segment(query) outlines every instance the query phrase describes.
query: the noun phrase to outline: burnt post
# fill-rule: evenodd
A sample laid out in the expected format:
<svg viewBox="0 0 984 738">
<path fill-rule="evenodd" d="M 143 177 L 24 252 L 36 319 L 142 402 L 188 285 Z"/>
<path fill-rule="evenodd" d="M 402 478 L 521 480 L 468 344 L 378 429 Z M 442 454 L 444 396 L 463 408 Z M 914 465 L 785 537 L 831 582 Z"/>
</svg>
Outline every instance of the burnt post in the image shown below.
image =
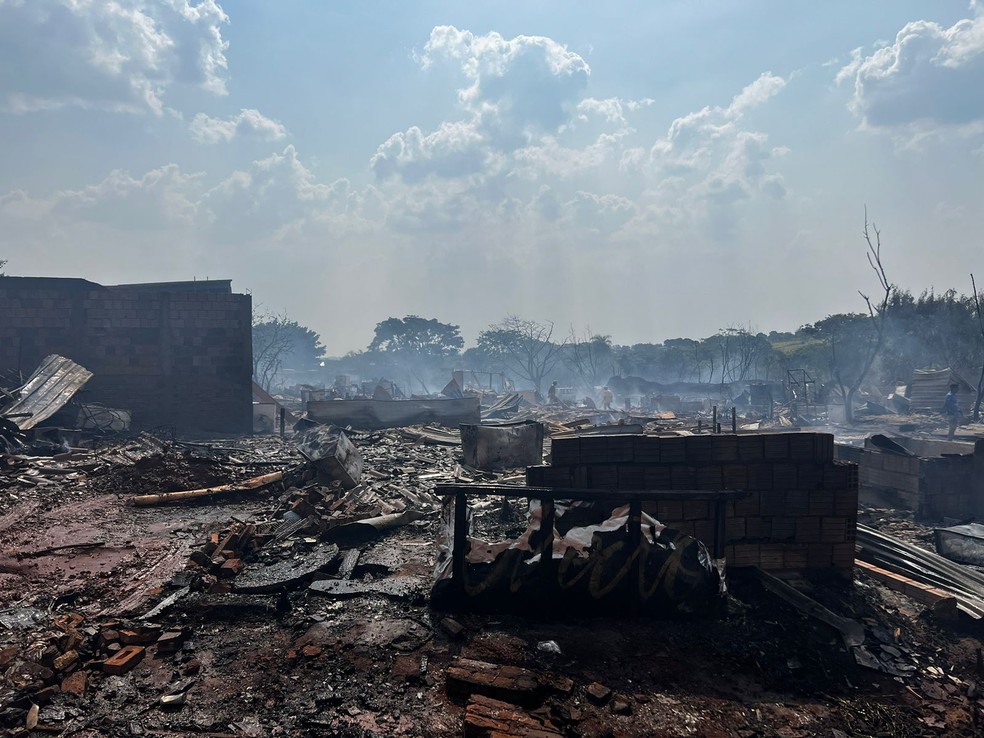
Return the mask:
<svg viewBox="0 0 984 738">
<path fill-rule="evenodd" d="M 465 577 L 467 537 L 467 493 L 463 490 L 457 490 L 454 496 L 454 517 L 452 555 L 452 576 L 458 593 L 463 596 L 465 592 Z"/>
<path fill-rule="evenodd" d="M 732 433 L 737 433 L 737 418 L 736 407 L 733 406 L 731 410 L 731 415 Z"/>
<path fill-rule="evenodd" d="M 279 407 L 279 419 L 280 437 L 283 438 L 285 437 L 286 416 L 286 411 L 284 407 Z"/>
</svg>

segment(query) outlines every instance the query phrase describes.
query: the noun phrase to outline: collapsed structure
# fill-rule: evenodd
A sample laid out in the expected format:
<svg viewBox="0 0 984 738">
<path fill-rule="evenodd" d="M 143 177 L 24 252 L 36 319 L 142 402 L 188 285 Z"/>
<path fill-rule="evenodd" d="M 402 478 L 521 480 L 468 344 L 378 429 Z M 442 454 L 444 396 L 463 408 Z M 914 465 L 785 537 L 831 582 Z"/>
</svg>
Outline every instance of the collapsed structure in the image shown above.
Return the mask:
<svg viewBox="0 0 984 738">
<path fill-rule="evenodd" d="M 982 501 L 980 444 L 944 444 L 899 432 L 836 445 L 830 429 L 788 428 L 799 417 L 762 419 L 774 396 L 764 384 L 749 391 L 754 421 L 722 430 L 716 407 L 663 402 L 625 411 L 540 405 L 529 393 L 472 396 L 456 391 L 439 398 L 325 399 L 313 391 L 302 405 L 268 394 L 249 381 L 249 296 L 233 295 L 227 282 L 103 287 L 79 280 L 0 281 L 4 361 L 0 459 L 0 735 L 391 735 L 484 737 L 651 736 L 978 735 L 984 716 L 980 636 L 984 613 L 984 576 L 964 563 L 984 563 L 984 528 L 971 522 Z M 262 435 L 245 436 L 259 416 Z M 222 432 L 222 441 L 190 437 Z"/>
</svg>

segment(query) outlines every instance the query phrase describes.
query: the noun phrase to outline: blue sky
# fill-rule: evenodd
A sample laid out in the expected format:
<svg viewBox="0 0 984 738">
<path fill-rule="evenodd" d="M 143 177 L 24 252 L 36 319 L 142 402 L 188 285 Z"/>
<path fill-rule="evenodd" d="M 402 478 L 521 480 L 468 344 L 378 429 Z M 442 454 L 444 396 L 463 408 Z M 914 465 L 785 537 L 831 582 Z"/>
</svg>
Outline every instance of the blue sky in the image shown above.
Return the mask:
<svg viewBox="0 0 984 738">
<path fill-rule="evenodd" d="M 902 287 L 969 290 L 969 271 L 984 272 L 984 177 L 984 11 L 977 2 L 887 0 L 864 2 L 339 2 L 238 0 L 0 0 L 0 252 L 9 273 L 84 277 L 104 283 L 228 277 L 266 310 L 285 313 L 319 331 L 332 354 L 366 346 L 376 321 L 412 313 L 460 324 L 466 339 L 511 313 L 610 335 L 621 344 L 709 334 L 731 325 L 790 330 L 834 312 L 862 309 L 857 291 L 873 287 L 860 236 L 865 206 L 882 231 L 888 277 Z"/>
</svg>

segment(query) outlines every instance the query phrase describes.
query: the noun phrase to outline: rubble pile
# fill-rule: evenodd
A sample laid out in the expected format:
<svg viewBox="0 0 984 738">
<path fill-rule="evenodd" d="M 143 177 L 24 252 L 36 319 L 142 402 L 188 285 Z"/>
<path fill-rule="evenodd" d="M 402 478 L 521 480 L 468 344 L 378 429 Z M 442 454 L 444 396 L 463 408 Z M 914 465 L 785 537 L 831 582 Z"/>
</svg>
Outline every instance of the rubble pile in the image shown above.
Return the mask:
<svg viewBox="0 0 984 738">
<path fill-rule="evenodd" d="M 483 471 L 463 464 L 458 432 L 429 425 L 369 432 L 325 428 L 287 439 L 270 436 L 187 444 L 150 434 L 49 456 L 0 455 L 0 735 L 131 736 L 607 736 L 804 737 L 979 735 L 984 714 L 984 666 L 976 633 L 858 569 L 854 583 L 790 581 L 810 604 L 779 596 L 758 578 L 732 572 L 722 613 L 661 621 L 616 612 L 592 617 L 539 604 L 537 611 L 503 614 L 439 611 L 429 601 L 443 527 L 435 485 L 476 482 L 524 484 L 524 470 Z M 528 529 L 528 504 L 476 498 L 470 509 L 472 531 L 493 541 Z M 912 525 L 885 509 L 864 513 L 865 522 L 902 536 Z M 587 426 L 570 416 L 546 428 L 562 435 Z M 847 621 L 857 626 L 858 640 L 844 639 Z"/>
</svg>

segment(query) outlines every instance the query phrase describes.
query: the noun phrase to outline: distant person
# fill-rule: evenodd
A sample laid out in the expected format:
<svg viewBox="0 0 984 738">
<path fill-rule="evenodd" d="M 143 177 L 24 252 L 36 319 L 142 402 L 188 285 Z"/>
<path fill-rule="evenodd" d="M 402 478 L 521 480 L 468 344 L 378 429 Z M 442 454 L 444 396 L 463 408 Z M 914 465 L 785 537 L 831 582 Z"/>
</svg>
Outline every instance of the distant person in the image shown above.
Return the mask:
<svg viewBox="0 0 984 738">
<path fill-rule="evenodd" d="M 942 411 L 943 415 L 948 419 L 948 440 L 954 440 L 956 430 L 959 425 L 962 418 L 962 412 L 959 403 L 958 395 L 960 387 L 958 383 L 951 383 L 949 393 L 945 396 Z"/>
<path fill-rule="evenodd" d="M 547 398 L 548 404 L 557 404 L 559 401 L 557 391 L 557 381 L 553 381 L 548 390 L 548 394 Z"/>
<path fill-rule="evenodd" d="M 614 396 L 612 391 L 606 385 L 603 389 L 602 398 L 602 402 L 604 410 L 611 410 L 611 405 L 614 400 Z"/>
</svg>

